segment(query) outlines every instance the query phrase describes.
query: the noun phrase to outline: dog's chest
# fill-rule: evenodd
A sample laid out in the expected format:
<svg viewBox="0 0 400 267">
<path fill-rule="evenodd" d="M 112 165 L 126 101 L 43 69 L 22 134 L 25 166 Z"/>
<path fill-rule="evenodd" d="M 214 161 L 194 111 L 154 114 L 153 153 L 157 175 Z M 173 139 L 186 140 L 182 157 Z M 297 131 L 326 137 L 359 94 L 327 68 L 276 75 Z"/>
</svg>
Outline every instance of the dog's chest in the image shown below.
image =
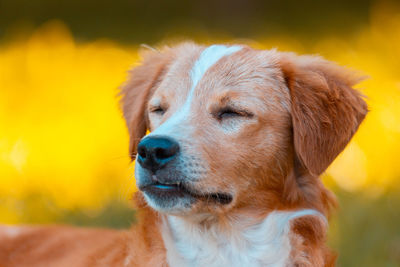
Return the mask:
<svg viewBox="0 0 400 267">
<path fill-rule="evenodd" d="M 245 266 L 269 266 L 278 267 L 290 265 L 290 254 L 291 250 L 290 237 L 290 220 L 303 215 L 316 215 L 316 211 L 306 210 L 307 212 L 302 211 L 292 212 L 274 212 L 270 214 L 260 223 L 244 229 L 229 232 L 229 234 L 223 233 L 211 227 L 206 230 L 173 216 L 169 217 L 165 223 L 163 232 L 163 236 L 167 252 L 168 263 L 172 267 L 188 266 L 192 267 L 215 266 L 230 266 L 234 267 Z"/>
</svg>

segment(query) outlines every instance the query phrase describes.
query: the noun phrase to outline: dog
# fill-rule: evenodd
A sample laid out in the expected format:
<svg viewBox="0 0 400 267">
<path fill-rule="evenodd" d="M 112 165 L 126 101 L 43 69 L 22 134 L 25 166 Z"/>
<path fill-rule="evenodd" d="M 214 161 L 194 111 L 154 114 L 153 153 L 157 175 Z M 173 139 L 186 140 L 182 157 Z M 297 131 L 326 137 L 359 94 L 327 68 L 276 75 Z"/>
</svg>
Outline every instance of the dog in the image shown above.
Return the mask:
<svg viewBox="0 0 400 267">
<path fill-rule="evenodd" d="M 85 229 L 62 226 L 35 227 L 25 226 L 1 226 L 0 231 L 0 266 L 173 266 L 335 266 L 336 255 L 325 245 L 329 214 L 336 204 L 334 195 L 324 187 L 319 177 L 349 142 L 368 112 L 364 97 L 352 87 L 361 79 L 351 71 L 316 56 L 304 56 L 273 50 L 256 50 L 244 45 L 218 45 L 204 46 L 188 42 L 175 46 L 144 52 L 141 64 L 130 71 L 128 81 L 121 87 L 121 106 L 130 136 L 130 154 L 135 164 L 135 174 L 138 191 L 134 197 L 138 213 L 138 223 L 128 230 Z"/>
</svg>

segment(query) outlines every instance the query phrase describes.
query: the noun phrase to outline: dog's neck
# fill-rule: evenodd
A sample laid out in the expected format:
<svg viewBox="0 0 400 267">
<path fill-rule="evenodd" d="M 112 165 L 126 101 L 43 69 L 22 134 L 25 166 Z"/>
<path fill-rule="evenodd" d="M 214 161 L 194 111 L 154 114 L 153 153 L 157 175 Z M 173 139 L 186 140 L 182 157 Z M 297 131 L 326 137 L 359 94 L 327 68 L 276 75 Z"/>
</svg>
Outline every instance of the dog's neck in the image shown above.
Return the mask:
<svg viewBox="0 0 400 267">
<path fill-rule="evenodd" d="M 291 265 L 290 259 L 291 249 L 291 220 L 305 216 L 316 216 L 326 224 L 326 218 L 316 210 L 308 209 L 293 211 L 277 211 L 271 212 L 260 221 L 250 221 L 249 218 L 241 218 L 229 219 L 222 224 L 217 222 L 209 224 L 202 224 L 186 218 L 171 216 L 166 216 L 163 221 L 163 225 L 162 234 L 167 252 L 167 258 L 169 265 L 174 267 L 193 266 L 273 266 L 277 267 Z"/>
</svg>

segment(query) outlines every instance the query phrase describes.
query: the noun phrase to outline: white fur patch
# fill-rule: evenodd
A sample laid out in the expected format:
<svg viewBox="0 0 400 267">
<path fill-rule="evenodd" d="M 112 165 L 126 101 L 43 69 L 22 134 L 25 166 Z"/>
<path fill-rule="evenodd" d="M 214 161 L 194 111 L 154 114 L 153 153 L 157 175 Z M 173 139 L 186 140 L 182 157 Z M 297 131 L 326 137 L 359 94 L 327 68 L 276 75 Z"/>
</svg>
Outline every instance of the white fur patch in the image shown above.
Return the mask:
<svg viewBox="0 0 400 267">
<path fill-rule="evenodd" d="M 124 266 L 129 266 L 131 263 L 133 258 L 132 255 L 130 255 L 130 254 L 126 256 L 124 262 Z"/>
<path fill-rule="evenodd" d="M 212 45 L 207 48 L 203 51 L 198 59 L 194 64 L 192 69 L 190 75 L 192 81 L 192 85 L 189 92 L 184 104 L 175 114 L 162 124 L 149 135 L 162 135 L 169 134 L 175 130 L 177 125 L 178 125 L 189 115 L 190 109 L 192 103 L 195 90 L 198 84 L 208 69 L 211 67 L 223 57 L 239 51 L 243 47 L 237 46 L 232 46 L 228 47 L 223 45 Z"/>
<path fill-rule="evenodd" d="M 19 235 L 21 231 L 21 229 L 20 227 L 12 226 L 0 226 L 0 234 L 2 233 L 8 238 L 13 238 Z"/>
<path fill-rule="evenodd" d="M 235 46 L 227 47 L 223 45 L 212 45 L 204 50 L 201 54 L 199 58 L 195 63 L 191 71 L 192 87 L 190 93 L 192 95 L 195 88 L 207 70 L 223 57 L 231 54 L 240 50 L 243 47 Z"/>
<path fill-rule="evenodd" d="M 252 266 L 252 267 L 265 266 L 282 267 L 290 264 L 289 259 L 291 248 L 289 233 L 290 233 L 290 220 L 303 216 L 309 215 L 318 216 L 326 220 L 322 214 L 314 210 L 307 209 L 298 211 L 290 212 L 275 211 L 271 213 L 259 224 L 254 225 L 241 229 L 235 229 L 227 233 L 223 233 L 215 227 L 211 227 L 206 229 L 192 222 L 188 222 L 181 218 L 170 215 L 164 223 L 163 233 L 163 237 L 167 250 L 167 259 L 170 266 L 179 267 L 201 267 L 205 266 L 212 267 L 229 266 L 233 267 Z"/>
</svg>

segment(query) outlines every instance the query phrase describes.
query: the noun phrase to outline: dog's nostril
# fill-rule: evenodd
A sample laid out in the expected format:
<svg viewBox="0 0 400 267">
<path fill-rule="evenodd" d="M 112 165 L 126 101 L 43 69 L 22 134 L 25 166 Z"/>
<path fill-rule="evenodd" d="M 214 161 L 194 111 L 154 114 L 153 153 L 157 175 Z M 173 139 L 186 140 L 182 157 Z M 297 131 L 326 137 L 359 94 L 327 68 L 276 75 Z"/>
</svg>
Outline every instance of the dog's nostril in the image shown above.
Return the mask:
<svg viewBox="0 0 400 267">
<path fill-rule="evenodd" d="M 167 150 L 159 148 L 160 149 L 156 149 L 155 153 L 155 157 L 159 159 L 161 159 L 168 158 L 169 156 Z"/>
<path fill-rule="evenodd" d="M 144 160 L 146 157 L 146 149 L 142 147 L 140 147 L 139 146 L 138 151 L 139 156 L 143 158 Z"/>
<path fill-rule="evenodd" d="M 173 145 L 170 146 L 166 148 L 156 148 L 155 151 L 155 157 L 158 159 L 166 159 L 172 157 L 176 154 L 178 149 L 177 146 Z"/>
</svg>

